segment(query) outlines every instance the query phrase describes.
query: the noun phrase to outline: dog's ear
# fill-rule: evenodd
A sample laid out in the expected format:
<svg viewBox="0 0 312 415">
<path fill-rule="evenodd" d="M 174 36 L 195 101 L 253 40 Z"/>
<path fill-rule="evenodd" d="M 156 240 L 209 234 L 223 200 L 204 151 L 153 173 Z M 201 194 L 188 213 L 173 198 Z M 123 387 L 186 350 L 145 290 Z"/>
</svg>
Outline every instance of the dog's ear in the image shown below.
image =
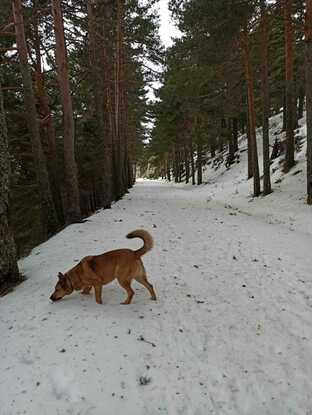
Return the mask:
<svg viewBox="0 0 312 415">
<path fill-rule="evenodd" d="M 60 286 L 64 289 L 66 288 L 67 284 L 66 276 L 60 272 L 59 271 L 58 276 Z"/>
</svg>

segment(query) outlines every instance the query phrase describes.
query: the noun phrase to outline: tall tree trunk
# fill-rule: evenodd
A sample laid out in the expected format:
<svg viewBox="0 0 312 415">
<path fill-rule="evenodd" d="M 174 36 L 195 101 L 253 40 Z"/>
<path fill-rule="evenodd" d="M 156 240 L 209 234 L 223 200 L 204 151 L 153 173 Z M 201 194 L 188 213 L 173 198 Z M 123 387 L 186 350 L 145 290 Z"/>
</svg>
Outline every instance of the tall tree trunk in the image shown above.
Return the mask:
<svg viewBox="0 0 312 415">
<path fill-rule="evenodd" d="M 75 157 L 75 130 L 73 114 L 72 101 L 70 90 L 68 63 L 64 32 L 64 25 L 61 7 L 61 0 L 52 0 L 52 11 L 54 23 L 55 41 L 56 41 L 55 52 L 58 79 L 61 97 L 63 112 L 64 134 L 64 164 L 65 186 L 65 207 L 65 218 L 67 224 L 77 221 L 81 218 L 80 201 L 78 178 L 77 167 Z"/>
<path fill-rule="evenodd" d="M 228 157 L 228 162 L 230 166 L 233 162 L 235 157 L 234 145 L 233 132 L 231 120 L 229 118 L 227 124 L 225 119 L 224 121 L 224 125 L 225 135 L 228 139 L 228 148 L 229 152 Z"/>
<path fill-rule="evenodd" d="M 108 177 L 108 182 L 110 186 L 109 191 L 111 195 L 111 201 L 119 199 L 120 188 L 119 177 L 117 170 L 117 159 L 115 121 L 115 111 L 114 107 L 115 99 L 115 86 L 112 81 L 115 77 L 115 68 L 111 58 L 112 53 L 109 49 L 110 46 L 113 51 L 111 31 L 111 22 L 113 19 L 113 3 L 105 3 L 98 0 L 98 8 L 101 4 L 102 7 L 99 12 L 103 16 L 102 25 L 103 34 L 102 51 L 101 50 L 102 60 L 101 60 L 103 68 L 102 75 L 104 78 L 104 94 L 106 130 L 105 146 L 106 150 L 108 167 L 107 169 Z"/>
<path fill-rule="evenodd" d="M 39 32 L 39 27 L 38 14 L 36 13 L 34 20 L 34 46 L 36 58 L 35 72 L 36 88 L 37 97 L 38 101 L 39 113 L 42 120 L 41 129 L 42 135 L 46 137 L 47 141 L 46 148 L 42 147 L 46 155 L 48 171 L 53 199 L 59 223 L 64 223 L 64 213 L 61 194 L 59 173 L 57 153 L 55 129 L 52 115 L 50 107 L 50 101 L 47 93 L 41 59 L 41 44 Z"/>
<path fill-rule="evenodd" d="M 197 185 L 201 185 L 202 183 L 202 144 L 200 140 L 197 144 Z"/>
<path fill-rule="evenodd" d="M 3 104 L 3 98 L 1 80 L 0 81 L 0 294 L 5 290 L 7 286 L 18 283 L 21 279 L 17 264 L 17 258 L 15 244 L 11 230 L 9 226 L 9 187 L 10 165 L 10 159 L 8 147 L 7 129 Z"/>
<path fill-rule="evenodd" d="M 195 167 L 194 156 L 193 143 L 191 139 L 190 146 L 190 150 L 191 166 L 191 173 L 192 181 L 192 185 L 194 185 L 196 184 L 195 177 Z"/>
<path fill-rule="evenodd" d="M 238 121 L 237 117 L 234 117 L 232 121 L 232 126 L 233 142 L 233 146 L 234 152 L 235 154 L 238 150 Z"/>
<path fill-rule="evenodd" d="M 312 0 L 307 0 L 307 6 L 305 28 L 305 39 L 306 47 L 305 51 L 306 59 L 305 65 L 306 75 L 306 102 L 307 124 L 307 203 L 312 206 Z"/>
<path fill-rule="evenodd" d="M 287 119 L 287 107 L 286 92 L 284 92 L 283 97 L 283 118 L 282 131 L 286 131 Z"/>
<path fill-rule="evenodd" d="M 250 139 L 252 150 L 253 179 L 254 187 L 253 185 L 254 192 L 254 196 L 259 196 L 261 191 L 260 186 L 260 177 L 259 172 L 258 157 L 256 135 L 256 119 L 255 115 L 254 92 L 254 84 L 252 66 L 250 54 L 249 43 L 247 28 L 245 28 L 242 34 L 242 41 L 244 54 L 245 66 L 245 72 L 248 94 L 248 105 L 249 121 Z"/>
<path fill-rule="evenodd" d="M 302 84 L 299 88 L 298 103 L 298 119 L 299 121 L 302 117 L 303 119 L 304 111 L 305 93 L 305 90 L 303 85 Z"/>
<path fill-rule="evenodd" d="M 168 181 L 170 182 L 171 180 L 170 159 L 170 153 L 168 153 L 166 157 L 166 176 Z"/>
<path fill-rule="evenodd" d="M 130 158 L 131 157 L 127 157 L 127 167 L 126 165 L 127 171 L 127 185 L 128 189 L 133 187 L 133 186 L 135 182 L 133 171 L 133 168 L 134 164 Z M 127 154 L 129 154 L 128 152 L 127 150 Z"/>
<path fill-rule="evenodd" d="M 176 171 L 175 176 L 176 174 L 176 182 L 179 183 L 180 181 L 180 164 L 179 149 L 177 145 L 175 145 L 175 157 Z"/>
<path fill-rule="evenodd" d="M 105 167 L 104 157 L 105 153 L 104 148 L 105 123 L 104 118 L 104 88 L 101 81 L 100 72 L 100 64 L 99 59 L 101 55 L 99 52 L 99 48 L 101 44 L 97 38 L 97 21 L 94 9 L 95 3 L 88 0 L 87 3 L 88 28 L 89 40 L 89 52 L 90 66 L 92 74 L 92 83 L 95 106 L 95 117 L 97 121 L 97 140 L 96 144 L 97 149 L 95 179 L 95 188 L 97 204 L 97 208 L 105 206 Z"/>
<path fill-rule="evenodd" d="M 185 174 L 185 182 L 188 183 L 189 183 L 190 173 L 190 167 L 189 163 L 188 150 L 186 145 L 184 145 L 184 156 Z"/>
<path fill-rule="evenodd" d="M 116 39 L 115 86 L 115 120 L 116 142 L 116 171 L 118 187 L 118 198 L 122 197 L 126 190 L 126 180 L 124 168 L 124 164 L 126 159 L 126 149 L 127 145 L 126 140 L 124 120 L 124 80 L 125 82 L 124 75 L 124 0 L 117 0 L 117 16 Z"/>
<path fill-rule="evenodd" d="M 16 41 L 18 50 L 20 67 L 23 83 L 23 88 L 25 104 L 27 108 L 27 117 L 26 117 L 28 129 L 31 137 L 32 150 L 34 158 L 37 182 L 39 187 L 41 209 L 42 235 L 42 240 L 45 240 L 50 232 L 55 232 L 58 227 L 58 222 L 52 196 L 51 194 L 46 161 L 41 142 L 40 133 L 37 110 L 30 69 L 28 62 L 27 46 L 26 41 L 24 27 L 23 14 L 21 0 L 13 0 L 12 5 L 16 36 Z"/>
<path fill-rule="evenodd" d="M 175 183 L 178 183 L 178 164 L 177 153 L 176 146 L 175 144 L 172 152 L 173 166 L 173 174 Z"/>
<path fill-rule="evenodd" d="M 285 33 L 285 67 L 286 99 L 286 153 L 285 158 L 284 171 L 287 172 L 295 165 L 294 152 L 294 113 L 293 115 L 294 105 L 293 101 L 294 99 L 293 93 L 294 85 L 294 71 L 293 36 L 292 11 L 293 0 L 283 0 L 284 23 Z"/>
<path fill-rule="evenodd" d="M 100 159 L 98 175 L 99 184 L 98 184 L 100 195 L 100 202 L 104 208 L 109 208 L 113 199 L 112 194 L 112 177 L 111 148 L 110 137 L 105 124 L 105 85 L 104 87 L 105 77 L 104 73 L 106 69 L 104 59 L 105 53 L 103 49 L 105 46 L 98 35 L 97 30 L 100 26 L 99 21 L 100 20 L 94 9 L 93 2 L 88 0 L 87 7 L 88 19 L 90 58 L 91 67 L 93 74 L 93 85 L 95 101 L 96 117 L 98 122 L 99 132 L 99 159 Z"/>
<path fill-rule="evenodd" d="M 297 97 L 299 94 L 299 90 L 298 92 L 294 81 L 293 98 L 293 130 L 295 130 L 300 127 L 299 126 L 298 120 L 299 120 L 298 116 L 298 112 Z"/>
<path fill-rule="evenodd" d="M 253 176 L 253 159 L 252 148 L 251 137 L 250 133 L 249 120 L 247 120 L 246 132 L 247 136 L 247 146 L 248 160 L 248 164 L 247 168 L 248 170 L 247 174 L 248 180 L 252 178 Z"/>
<path fill-rule="evenodd" d="M 261 69 L 262 93 L 263 131 L 263 194 L 267 195 L 271 193 L 270 164 L 269 130 L 270 97 L 269 92 L 268 58 L 268 45 L 269 41 L 268 26 L 266 4 L 266 0 L 261 0 L 261 55 Z"/>
</svg>

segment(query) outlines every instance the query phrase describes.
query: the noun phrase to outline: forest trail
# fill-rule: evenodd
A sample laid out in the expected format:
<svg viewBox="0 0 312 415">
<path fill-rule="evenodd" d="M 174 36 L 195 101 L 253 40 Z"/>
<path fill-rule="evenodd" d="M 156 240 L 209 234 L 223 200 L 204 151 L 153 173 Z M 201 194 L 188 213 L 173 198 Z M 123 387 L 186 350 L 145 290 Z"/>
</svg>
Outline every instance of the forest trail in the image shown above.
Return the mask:
<svg viewBox="0 0 312 415">
<path fill-rule="evenodd" d="M 109 210 L 102 211 L 90 217 L 86 223 L 73 225 L 33 250 L 32 254 L 19 263 L 28 280 L 11 294 L 0 299 L 0 399 L 1 415 L 27 414 L 32 415 L 110 415 L 114 414 L 141 415 L 171 414 L 190 415 L 244 415 L 311 414 L 312 390 L 312 278 L 311 235 L 278 223 L 268 223 L 260 218 L 244 214 L 207 201 L 207 197 L 186 187 L 150 181 L 138 183 L 128 195 Z M 141 227 L 150 231 L 155 239 L 155 249 L 143 258 L 150 280 L 154 285 L 159 301 L 151 303 L 146 289 L 134 283 L 136 294 L 131 306 L 120 306 L 126 294 L 115 282 L 103 288 L 103 307 L 96 304 L 93 296 L 74 294 L 55 304 L 51 304 L 48 299 L 55 285 L 57 272 L 66 270 L 83 256 L 121 247 L 138 247 L 139 241 L 126 241 L 125 236 L 129 231 Z"/>
</svg>

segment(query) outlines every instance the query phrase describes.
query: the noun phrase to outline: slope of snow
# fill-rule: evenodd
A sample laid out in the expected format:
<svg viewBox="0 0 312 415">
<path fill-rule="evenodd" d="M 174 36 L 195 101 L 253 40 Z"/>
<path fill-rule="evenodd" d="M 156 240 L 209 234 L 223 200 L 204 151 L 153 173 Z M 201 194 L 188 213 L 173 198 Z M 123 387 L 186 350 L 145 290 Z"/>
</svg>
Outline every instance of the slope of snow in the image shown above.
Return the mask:
<svg viewBox="0 0 312 415">
<path fill-rule="evenodd" d="M 251 183 L 246 181 L 246 161 L 242 152 L 241 163 L 228 170 L 209 171 L 209 184 L 197 188 L 154 181 L 140 181 L 130 193 L 110 210 L 101 211 L 89 218 L 86 223 L 72 225 L 32 251 L 30 256 L 20 261 L 21 270 L 29 278 L 11 294 L 0 299 L 0 415 L 28 415 L 154 415 L 159 414 L 214 415 L 309 415 L 312 407 L 312 301 L 311 210 L 304 205 L 305 185 L 301 175 L 287 174 L 271 196 L 254 200 L 249 196 Z M 158 297 L 157 303 L 150 301 L 147 290 L 134 283 L 136 294 L 130 306 L 119 305 L 126 293 L 115 282 L 104 287 L 102 306 L 95 303 L 94 295 L 84 296 L 76 293 L 53 305 L 49 300 L 58 271 L 65 271 L 86 255 L 98 254 L 114 248 L 139 246 L 139 241 L 126 241 L 125 236 L 129 231 L 141 227 L 150 231 L 155 239 L 155 249 L 143 258 Z M 304 166 L 302 153 L 295 169 Z M 274 179 L 283 175 L 277 170 Z"/>
<path fill-rule="evenodd" d="M 265 197 L 253 198 L 253 180 L 247 180 L 247 142 L 246 135 L 240 136 L 239 147 L 240 162 L 232 165 L 230 169 L 226 169 L 225 162 L 216 170 L 211 164 L 205 167 L 203 176 L 205 184 L 195 189 L 196 197 L 209 202 L 216 207 L 220 205 L 234 211 L 239 211 L 247 215 L 257 216 L 268 223 L 274 223 L 283 224 L 290 229 L 295 229 L 312 234 L 311 207 L 306 205 L 306 132 L 306 121 L 305 117 L 299 121 L 299 127 L 295 132 L 296 137 L 302 137 L 302 147 L 295 157 L 297 165 L 286 175 L 282 171 L 284 155 L 274 160 L 271 166 L 272 177 L 271 178 L 273 193 Z M 272 145 L 276 137 L 281 140 L 285 139 L 285 132 L 282 132 L 282 113 L 270 118 L 270 141 Z M 262 160 L 262 128 L 257 130 L 260 175 L 263 171 Z M 194 188 L 190 185 L 180 185 L 175 186 L 186 188 Z"/>
</svg>

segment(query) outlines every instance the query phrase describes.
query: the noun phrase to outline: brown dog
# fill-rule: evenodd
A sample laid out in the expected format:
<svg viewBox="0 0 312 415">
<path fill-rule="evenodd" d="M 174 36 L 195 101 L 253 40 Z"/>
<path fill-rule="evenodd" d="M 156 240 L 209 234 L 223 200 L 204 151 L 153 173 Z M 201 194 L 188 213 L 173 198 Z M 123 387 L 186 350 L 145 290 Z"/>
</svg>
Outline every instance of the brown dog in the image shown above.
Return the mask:
<svg viewBox="0 0 312 415">
<path fill-rule="evenodd" d="M 146 287 L 150 293 L 152 301 L 157 299 L 152 285 L 148 282 L 145 269 L 140 257 L 153 248 L 153 240 L 150 234 L 144 230 L 135 230 L 127 235 L 127 238 L 140 238 L 144 241 L 144 245 L 136 251 L 129 249 L 123 249 L 110 251 L 100 255 L 84 257 L 77 265 L 64 274 L 60 273 L 58 275 L 59 280 L 56 285 L 55 290 L 50 298 L 53 302 L 59 300 L 65 296 L 70 294 L 75 290 L 82 290 L 82 294 L 88 294 L 93 286 L 95 290 L 95 296 L 97 304 L 102 304 L 102 285 L 107 284 L 117 278 L 118 282 L 127 292 L 128 296 L 126 300 L 123 304 L 130 304 L 134 293 L 131 287 L 131 281 L 134 279 Z"/>
</svg>

